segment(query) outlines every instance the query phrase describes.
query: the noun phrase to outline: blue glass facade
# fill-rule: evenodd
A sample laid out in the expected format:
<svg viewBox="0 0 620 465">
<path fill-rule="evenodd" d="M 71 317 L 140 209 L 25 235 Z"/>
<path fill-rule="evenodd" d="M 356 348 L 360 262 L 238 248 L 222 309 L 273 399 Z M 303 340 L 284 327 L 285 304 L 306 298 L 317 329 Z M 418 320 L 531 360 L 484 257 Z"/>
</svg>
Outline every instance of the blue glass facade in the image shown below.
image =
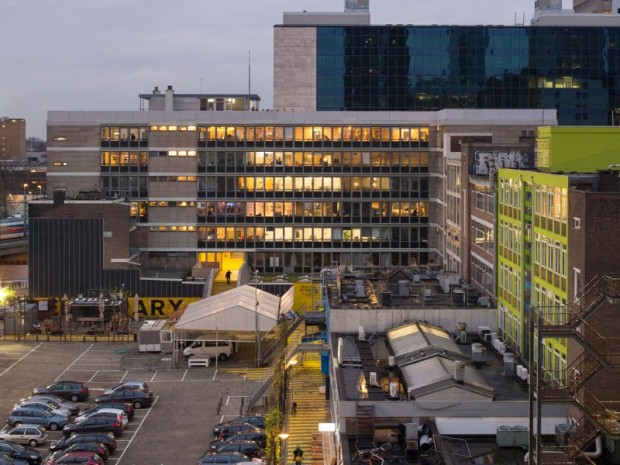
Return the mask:
<svg viewBox="0 0 620 465">
<path fill-rule="evenodd" d="M 620 109 L 618 98 L 620 28 L 568 27 L 408 26 L 335 27 L 317 26 L 317 109 L 323 111 L 335 110 L 364 111 L 434 111 L 446 108 L 557 108 L 559 123 L 565 125 L 610 125 L 613 110 Z"/>
</svg>

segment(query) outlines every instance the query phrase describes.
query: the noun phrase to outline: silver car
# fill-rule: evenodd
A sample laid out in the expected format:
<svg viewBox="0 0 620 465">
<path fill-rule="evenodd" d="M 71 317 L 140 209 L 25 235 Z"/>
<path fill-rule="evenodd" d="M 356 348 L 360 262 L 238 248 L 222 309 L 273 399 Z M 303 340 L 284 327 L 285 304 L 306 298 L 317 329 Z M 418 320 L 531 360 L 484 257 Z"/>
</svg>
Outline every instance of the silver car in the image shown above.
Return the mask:
<svg viewBox="0 0 620 465">
<path fill-rule="evenodd" d="M 8 426 L 0 430 L 0 439 L 3 440 L 10 441 L 23 444 L 27 444 L 33 447 L 43 444 L 47 441 L 47 436 L 44 431 L 46 429 L 34 424 L 24 424 L 13 427 Z"/>
<path fill-rule="evenodd" d="M 149 387 L 146 382 L 142 381 L 125 381 L 109 389 L 105 389 L 103 393 L 105 395 L 107 395 L 122 389 L 130 389 L 142 391 L 147 393 L 150 392 Z"/>
<path fill-rule="evenodd" d="M 33 399 L 28 399 L 20 402 L 14 405 L 14 408 L 29 406 L 27 407 L 39 410 L 47 410 L 51 411 L 54 415 L 60 415 L 69 417 L 71 414 L 70 410 L 51 400 L 42 399 Z"/>
<path fill-rule="evenodd" d="M 58 396 L 51 394 L 39 394 L 21 400 L 20 403 L 26 400 L 49 400 L 57 403 L 63 408 L 68 409 L 72 415 L 77 415 L 80 409 L 78 403 L 72 401 L 66 400 Z"/>
</svg>

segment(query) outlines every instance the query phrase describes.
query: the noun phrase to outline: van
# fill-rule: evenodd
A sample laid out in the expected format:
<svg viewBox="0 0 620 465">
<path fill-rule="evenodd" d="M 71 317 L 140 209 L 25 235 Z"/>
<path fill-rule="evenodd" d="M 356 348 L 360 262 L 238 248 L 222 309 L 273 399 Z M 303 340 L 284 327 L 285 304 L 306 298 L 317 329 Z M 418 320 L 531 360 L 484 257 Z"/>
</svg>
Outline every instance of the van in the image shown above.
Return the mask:
<svg viewBox="0 0 620 465">
<path fill-rule="evenodd" d="M 182 351 L 185 357 L 193 356 L 207 358 L 216 358 L 221 361 L 227 360 L 232 354 L 232 344 L 228 341 L 222 341 L 208 340 L 204 337 L 200 337 Z"/>
</svg>

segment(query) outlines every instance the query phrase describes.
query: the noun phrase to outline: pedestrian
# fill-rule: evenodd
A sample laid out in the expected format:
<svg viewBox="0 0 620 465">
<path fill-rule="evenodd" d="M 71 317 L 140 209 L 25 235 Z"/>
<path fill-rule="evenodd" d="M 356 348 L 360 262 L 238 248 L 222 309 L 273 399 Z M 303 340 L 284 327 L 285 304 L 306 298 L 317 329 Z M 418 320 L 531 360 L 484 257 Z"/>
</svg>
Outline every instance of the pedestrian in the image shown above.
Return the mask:
<svg viewBox="0 0 620 465">
<path fill-rule="evenodd" d="M 300 446 L 301 445 L 297 445 L 296 449 L 294 451 L 294 457 L 295 465 L 300 465 L 302 464 L 303 456 L 303 451 Z"/>
<path fill-rule="evenodd" d="M 225 275 L 228 286 L 229 285 L 231 284 L 231 272 L 232 271 L 228 270 Z"/>
<path fill-rule="evenodd" d="M 297 411 L 297 402 L 293 401 L 292 404 L 291 409 L 291 413 L 294 415 L 296 415 Z"/>
</svg>

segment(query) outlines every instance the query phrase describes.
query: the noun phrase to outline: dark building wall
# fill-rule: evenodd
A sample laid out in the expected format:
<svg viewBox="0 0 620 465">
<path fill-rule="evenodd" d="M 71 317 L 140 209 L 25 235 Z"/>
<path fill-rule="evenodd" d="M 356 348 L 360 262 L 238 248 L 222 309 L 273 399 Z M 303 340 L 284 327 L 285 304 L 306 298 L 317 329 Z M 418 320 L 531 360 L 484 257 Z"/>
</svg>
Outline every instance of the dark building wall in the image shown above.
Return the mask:
<svg viewBox="0 0 620 465">
<path fill-rule="evenodd" d="M 596 276 L 608 274 L 620 275 L 620 243 L 615 239 L 620 237 L 620 192 L 590 192 L 569 190 L 569 197 L 569 270 L 569 298 L 573 297 L 575 286 L 574 280 L 575 276 L 574 269 L 581 270 L 580 279 L 577 288 L 581 288 Z"/>
<path fill-rule="evenodd" d="M 87 296 L 97 296 L 100 290 L 125 289 L 131 296 L 137 293 L 142 297 L 202 297 L 204 286 L 200 284 L 187 284 L 177 280 L 140 280 L 141 273 L 138 267 L 124 263 L 110 264 L 110 258 L 127 258 L 129 253 L 129 205 L 103 202 L 53 204 L 52 202 L 30 204 L 29 264 L 30 298 L 43 298 L 67 296 L 74 297 L 80 294 Z"/>
<path fill-rule="evenodd" d="M 33 298 L 67 295 L 87 294 L 88 289 L 100 289 L 101 275 L 103 264 L 103 219 L 47 218 L 31 218 L 29 224 L 29 271 L 30 291 Z"/>
</svg>

